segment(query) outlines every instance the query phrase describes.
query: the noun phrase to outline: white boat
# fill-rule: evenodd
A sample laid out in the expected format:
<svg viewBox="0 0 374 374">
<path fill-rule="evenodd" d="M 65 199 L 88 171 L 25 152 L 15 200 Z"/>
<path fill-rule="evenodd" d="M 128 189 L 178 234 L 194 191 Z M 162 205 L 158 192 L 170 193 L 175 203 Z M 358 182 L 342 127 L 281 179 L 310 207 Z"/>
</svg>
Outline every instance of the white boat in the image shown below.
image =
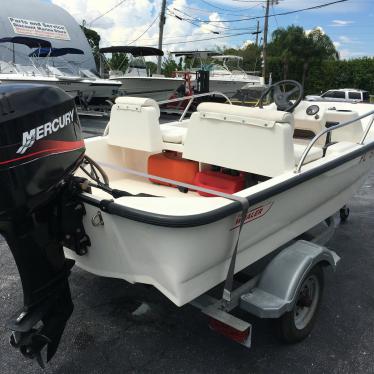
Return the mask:
<svg viewBox="0 0 374 374">
<path fill-rule="evenodd" d="M 109 53 L 123 53 L 131 56 L 125 72 L 117 70 L 110 70 L 109 77 L 112 80 L 116 80 L 122 82 L 122 85 L 120 89 L 122 95 L 137 97 L 147 97 L 155 100 L 156 101 L 163 101 L 169 99 L 178 88 L 185 83 L 183 78 L 171 78 L 160 75 L 150 74 L 147 68 L 144 57 L 149 56 L 163 56 L 163 52 L 157 48 L 134 46 L 113 46 L 111 47 L 103 48 L 99 49 L 102 54 Z"/>
<path fill-rule="evenodd" d="M 72 54 L 85 54 L 82 50 L 75 48 L 39 48 L 32 52 L 29 56 L 37 68 L 45 72 L 45 75 L 54 77 L 66 81 L 79 81 L 82 85 L 80 92 L 81 98 L 87 103 L 91 105 L 96 105 L 105 104 L 107 100 L 112 100 L 117 97 L 121 82 L 115 80 L 103 79 L 90 70 L 81 68 L 79 65 L 74 65 L 63 59 L 63 57 Z"/>
<path fill-rule="evenodd" d="M 62 79 L 54 76 L 47 76 L 42 74 L 39 69 L 32 65 L 23 65 L 8 63 L 0 60 L 0 78 L 1 84 L 11 84 L 15 83 L 22 84 L 39 84 L 56 86 L 62 89 L 74 98 L 78 96 L 81 91 L 85 89 L 86 85 L 81 84 L 79 81 L 74 81 Z"/>
<path fill-rule="evenodd" d="M 159 108 L 154 100 L 128 97 L 118 98 L 112 110 L 106 134 L 86 140 L 86 154 L 99 163 L 107 174 L 111 188 L 127 191 L 129 195 L 115 198 L 103 190 L 93 188 L 92 193 L 83 195 L 87 214 L 84 225 L 92 243 L 88 256 L 79 256 L 67 249 L 67 255 L 75 260 L 78 266 L 97 275 L 121 278 L 133 283 L 145 283 L 153 285 L 178 306 L 186 304 L 224 280 L 229 266 L 233 244 L 237 238 L 242 208 L 237 200 L 246 199 L 250 205 L 241 235 L 235 271 L 239 271 L 260 259 L 338 211 L 362 184 L 372 166 L 374 145 L 373 130 L 367 134 L 373 115 L 360 119 L 360 115 L 368 112 L 374 108 L 366 105 L 343 103 L 319 103 L 315 105 L 302 100 L 300 95 L 293 113 L 287 101 L 271 107 L 260 109 L 213 103 L 202 103 L 190 119 L 171 124 L 159 125 Z M 149 159 L 152 154 L 166 151 L 179 152 L 182 159 L 198 162 L 200 170 L 215 165 L 246 174 L 246 187 L 229 197 L 202 197 L 191 185 L 188 193 L 182 193 L 178 189 L 150 182 Z M 350 120 L 354 124 L 335 129 L 326 139 L 326 127 Z M 99 213 L 104 225 L 93 226 L 90 221 Z M 318 134 L 322 134 L 319 138 L 306 145 Z"/>
<path fill-rule="evenodd" d="M 73 306 L 68 280 L 73 263 L 94 274 L 152 285 L 178 306 L 191 302 L 211 318 L 211 327 L 249 348 L 252 328 L 251 324 L 229 313 L 237 306 L 261 318 L 278 318 L 281 335 L 287 342 L 298 342 L 310 334 L 320 302 L 323 286 L 323 265 L 335 268 L 340 257 L 323 246 L 331 233 L 316 233 L 316 225 L 322 222 L 332 229 L 336 211 L 345 220 L 348 214 L 345 204 L 364 182 L 374 163 L 374 106 L 369 104 L 312 102 L 302 101 L 303 87 L 295 81 L 283 81 L 269 87 L 260 99 L 260 109 L 209 102 L 201 103 L 190 119 L 162 125 L 159 121 L 160 111 L 156 102 L 150 98 L 120 97 L 112 107 L 110 121 L 103 135 L 83 141 L 74 101 L 61 90 L 37 85 L 0 85 L 0 121 L 3 134 L 0 146 L 0 187 L 0 231 L 7 241 L 16 261 L 24 291 L 24 306 L 6 325 L 12 332 L 10 343 L 28 358 L 34 358 L 43 366 L 41 351 L 47 346 L 47 362 L 55 354 Z M 244 282 L 234 278 L 235 274 L 251 265 L 259 265 L 259 260 L 267 262 L 263 267 Z M 225 281 L 222 299 L 217 299 L 206 292 Z M 272 90 L 275 103 L 263 108 L 262 103 Z M 299 94 L 295 102 L 289 101 L 293 93 Z M 294 86 L 291 90 L 281 91 L 286 84 Z M 312 242 L 304 236 L 314 231 Z"/>
<path fill-rule="evenodd" d="M 240 66 L 240 62 L 244 59 L 240 56 L 230 55 L 220 55 L 213 51 L 182 51 L 180 52 L 172 52 L 177 57 L 187 57 L 192 59 L 191 66 L 195 66 L 195 60 L 199 61 L 200 67 L 198 68 L 190 68 L 191 73 L 195 73 L 198 69 L 202 70 L 209 71 L 209 91 L 221 92 L 231 98 L 240 88 L 251 86 L 264 86 L 264 78 L 254 75 L 248 75 Z M 221 64 L 211 63 L 207 62 L 208 58 L 222 62 Z M 192 76 L 192 82 L 196 91 L 196 81 L 194 76 Z M 228 65 L 234 63 L 236 68 L 230 69 Z M 185 72 L 179 72 L 179 74 L 183 74 Z"/>
<path fill-rule="evenodd" d="M 30 58 L 30 65 L 18 64 L 16 63 L 15 52 L 15 44 L 20 44 L 28 46 L 30 48 L 51 49 L 52 47 L 49 41 L 41 39 L 21 36 L 23 37 L 8 37 L 0 39 L 0 43 L 11 43 L 13 47 L 13 61 L 9 62 L 4 61 L 0 61 L 0 79 L 3 84 L 21 83 L 42 84 L 56 86 L 62 89 L 70 95 L 70 96 L 75 97 L 88 88 L 88 82 L 83 82 L 81 78 L 76 76 L 60 73 L 62 74 L 50 74 L 40 67 L 35 66 L 35 65 Z"/>
</svg>

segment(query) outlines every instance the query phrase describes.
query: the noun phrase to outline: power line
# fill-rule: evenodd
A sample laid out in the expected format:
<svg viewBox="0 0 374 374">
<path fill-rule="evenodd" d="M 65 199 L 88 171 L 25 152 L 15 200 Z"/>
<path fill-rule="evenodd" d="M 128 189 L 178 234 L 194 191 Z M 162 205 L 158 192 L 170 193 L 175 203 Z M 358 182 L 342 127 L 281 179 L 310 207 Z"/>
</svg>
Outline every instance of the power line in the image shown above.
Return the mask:
<svg viewBox="0 0 374 374">
<path fill-rule="evenodd" d="M 178 7 L 197 12 L 203 13 L 212 14 L 212 12 L 222 15 L 234 15 L 236 16 L 243 13 L 243 11 L 236 11 L 238 12 L 230 11 L 220 11 L 204 9 L 197 8 L 184 5 L 183 6 L 179 5 L 178 6 Z M 249 8 L 247 9 L 250 9 L 255 8 L 253 7 Z M 257 6 L 261 4 L 256 5 Z M 221 9 L 220 7 L 219 9 Z"/>
<path fill-rule="evenodd" d="M 128 0 L 121 0 L 120 2 L 110 9 L 104 13 L 99 15 L 99 16 L 87 23 L 90 27 L 92 24 L 92 23 L 103 17 L 121 5 L 126 1 Z"/>
<path fill-rule="evenodd" d="M 340 3 L 350 1 L 348 0 L 338 0 L 331 2 L 322 4 L 315 6 L 299 9 L 297 10 L 284 12 L 271 15 L 267 16 L 270 17 L 280 16 L 287 15 L 297 13 L 305 11 L 310 10 L 320 9 L 328 6 Z M 224 23 L 237 22 L 251 20 L 266 18 L 266 16 L 256 16 L 252 17 L 249 17 L 245 18 L 228 20 L 214 21 L 200 21 L 205 23 L 209 23 L 226 22 Z"/>
<path fill-rule="evenodd" d="M 233 11 L 231 10 L 230 10 L 216 6 L 217 5 L 212 4 L 209 2 L 205 0 L 199 0 L 202 2 L 214 8 L 225 11 Z M 261 5 L 261 1 L 259 2 L 257 2 L 259 3 L 251 7 L 243 9 L 244 10 L 249 10 L 254 8 L 260 5 Z"/>
<path fill-rule="evenodd" d="M 272 3 L 271 9 L 272 7 L 272 11 L 277 27 L 278 29 L 279 27 L 279 25 L 276 17 L 274 7 Z"/>
<path fill-rule="evenodd" d="M 189 19 L 181 17 L 181 16 L 174 14 L 171 13 L 171 14 L 180 20 L 183 20 L 188 22 L 198 27 L 200 27 L 202 26 L 191 21 L 200 22 L 200 23 L 205 22 L 199 19 L 200 18 L 193 17 L 182 11 L 176 8 L 174 8 L 172 9 L 184 15 L 185 16 L 189 17 Z M 211 26 L 222 29 L 227 30 L 231 30 L 233 31 L 238 30 L 236 31 L 248 30 L 248 28 L 235 28 L 227 27 L 220 25 L 211 25 Z M 212 30 L 208 30 L 214 33 L 216 33 L 216 31 Z M 168 8 L 169 12 L 171 12 L 170 8 L 169 10 Z M 255 29 L 254 25 L 252 28 Z"/>
<path fill-rule="evenodd" d="M 238 33 L 220 36 L 216 37 L 200 39 L 196 39 L 188 41 L 183 41 L 177 42 L 179 41 L 168 43 L 163 44 L 165 45 L 184 44 L 188 43 L 192 43 L 200 41 L 207 41 L 219 39 L 228 38 L 233 36 L 246 35 L 251 34 L 251 32 L 245 32 L 241 33 Z M 149 46 L 154 46 L 154 44 L 152 45 L 146 45 Z"/>
<path fill-rule="evenodd" d="M 130 45 L 134 43 L 139 40 L 142 36 L 148 32 L 155 23 L 156 21 L 159 17 L 159 15 L 156 16 L 156 17 L 147 28 L 147 29 L 134 40 L 131 42 L 127 44 Z"/>
<path fill-rule="evenodd" d="M 175 36 L 169 37 L 164 37 L 164 39 L 174 39 L 190 37 L 192 35 L 190 34 L 186 34 L 184 35 Z M 111 40 L 108 42 L 113 43 L 124 43 L 128 44 L 128 41 L 126 40 Z M 145 39 L 142 39 L 142 41 L 150 41 L 157 40 L 158 36 L 156 34 L 154 37 Z"/>
</svg>

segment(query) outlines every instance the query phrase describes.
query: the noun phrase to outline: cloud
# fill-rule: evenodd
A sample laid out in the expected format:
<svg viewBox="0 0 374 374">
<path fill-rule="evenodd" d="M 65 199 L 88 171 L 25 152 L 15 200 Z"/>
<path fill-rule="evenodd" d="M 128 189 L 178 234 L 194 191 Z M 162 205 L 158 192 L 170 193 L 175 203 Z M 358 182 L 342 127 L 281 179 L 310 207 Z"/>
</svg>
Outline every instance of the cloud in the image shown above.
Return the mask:
<svg viewBox="0 0 374 374">
<path fill-rule="evenodd" d="M 353 38 L 343 35 L 342 35 L 338 37 L 339 41 L 343 44 L 361 44 L 363 43 L 356 39 L 353 39 Z"/>
<path fill-rule="evenodd" d="M 319 30 L 323 36 L 324 34 L 325 36 L 325 32 L 324 29 L 320 26 L 318 26 L 312 29 L 306 30 L 305 29 L 305 34 L 307 35 L 316 30 Z"/>
<path fill-rule="evenodd" d="M 253 40 L 249 40 L 249 39 L 245 41 L 241 44 L 240 49 L 244 49 L 249 45 L 255 44 L 254 43 L 254 41 Z"/>
<path fill-rule="evenodd" d="M 339 37 L 339 39 L 341 42 L 346 44 L 347 43 L 352 43 L 352 39 L 346 36 L 343 35 Z"/>
<path fill-rule="evenodd" d="M 359 51 L 352 51 L 349 49 L 345 49 L 339 50 L 340 57 L 343 59 L 347 59 L 360 57 L 367 56 L 367 53 Z"/>
<path fill-rule="evenodd" d="M 303 12 L 305 13 L 309 12 L 320 13 L 338 13 L 357 12 L 369 6 L 363 2 L 353 1 L 345 1 L 347 2 L 330 5 L 322 8 Z M 278 5 L 274 5 L 274 9 L 276 13 L 286 11 L 291 11 L 320 5 L 324 3 L 332 2 L 333 0 L 326 1 L 318 0 L 280 0 Z M 233 1 L 228 4 L 228 0 L 210 0 L 209 2 L 213 4 L 232 9 L 238 8 L 244 9 L 244 8 L 248 9 L 247 15 L 254 10 L 262 10 L 261 4 L 263 6 L 264 1 L 253 2 L 243 1 Z"/>
<path fill-rule="evenodd" d="M 341 46 L 342 45 L 341 42 L 337 41 L 334 41 L 333 43 L 336 49 L 339 49 Z"/>
<path fill-rule="evenodd" d="M 347 26 L 354 23 L 354 21 L 346 20 L 333 20 L 331 24 L 330 25 L 330 26 L 337 27 L 342 27 Z"/>
<path fill-rule="evenodd" d="M 161 7 L 161 0 L 128 0 L 113 10 L 101 17 L 99 17 L 118 4 L 119 0 L 77 0 L 73 1 L 59 0 L 52 0 L 53 3 L 65 9 L 81 24 L 83 20 L 87 21 L 87 26 L 96 30 L 102 38 L 100 45 L 103 47 L 107 46 L 133 43 L 133 45 L 158 46 L 158 14 Z M 221 46 L 230 44 L 231 38 L 226 38 L 186 43 L 197 39 L 208 39 L 221 36 L 211 33 L 216 30 L 222 34 L 227 32 L 225 23 L 218 22 L 213 25 L 203 23 L 195 25 L 179 19 L 168 13 L 164 31 L 164 51 L 188 49 L 210 49 L 214 46 Z M 189 4 L 188 0 L 174 0 L 167 6 L 173 15 L 173 8 L 182 9 Z M 221 21 L 220 14 L 213 12 L 208 15 L 210 21 Z M 188 18 L 185 14 L 182 18 Z M 147 30 L 153 21 L 153 25 Z M 141 35 L 143 36 L 136 40 Z"/>
</svg>

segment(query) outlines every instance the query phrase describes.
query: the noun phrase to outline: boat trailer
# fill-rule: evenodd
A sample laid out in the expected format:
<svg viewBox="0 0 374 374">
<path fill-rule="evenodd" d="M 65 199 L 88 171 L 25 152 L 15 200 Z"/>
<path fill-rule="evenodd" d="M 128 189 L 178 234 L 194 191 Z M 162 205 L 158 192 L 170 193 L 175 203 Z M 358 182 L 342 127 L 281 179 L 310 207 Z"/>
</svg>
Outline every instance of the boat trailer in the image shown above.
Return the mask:
<svg viewBox="0 0 374 374">
<path fill-rule="evenodd" d="M 318 294 L 309 289 L 307 284 L 309 275 L 319 270 L 323 267 L 331 267 L 334 271 L 340 259 L 338 255 L 324 246 L 331 238 L 339 222 L 344 222 L 349 214 L 349 208 L 343 207 L 338 213 L 313 228 L 299 238 L 279 248 L 261 271 L 257 274 L 241 284 L 231 292 L 231 297 L 230 301 L 211 296 L 209 292 L 192 301 L 191 304 L 209 317 L 209 325 L 211 329 L 249 348 L 251 347 L 252 325 L 247 321 L 237 317 L 232 313 L 238 308 L 259 318 L 277 319 L 280 324 L 285 324 L 281 317 L 291 315 L 296 316 L 289 323 L 294 324 L 297 317 L 297 309 L 309 309 L 310 314 L 306 313 L 303 320 L 294 334 L 281 328 L 278 334 L 283 341 L 294 343 L 303 339 L 310 333 L 319 304 L 323 286 L 322 280 Z M 244 269 L 238 274 L 243 275 L 249 269 Z M 319 300 L 312 300 L 313 296 Z"/>
</svg>

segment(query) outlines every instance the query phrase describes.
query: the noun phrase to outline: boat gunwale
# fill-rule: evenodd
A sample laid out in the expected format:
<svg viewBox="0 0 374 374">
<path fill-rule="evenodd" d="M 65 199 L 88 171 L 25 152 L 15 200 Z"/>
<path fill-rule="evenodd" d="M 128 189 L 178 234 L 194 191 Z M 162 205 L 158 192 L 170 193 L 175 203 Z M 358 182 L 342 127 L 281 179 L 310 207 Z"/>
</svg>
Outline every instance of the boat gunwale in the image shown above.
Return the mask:
<svg viewBox="0 0 374 374">
<path fill-rule="evenodd" d="M 86 193 L 79 196 L 84 203 L 95 206 L 104 212 L 110 214 L 136 221 L 152 225 L 175 228 L 184 228 L 201 226 L 213 223 L 223 219 L 231 215 L 242 211 L 242 207 L 239 202 L 233 201 L 226 205 L 207 212 L 197 214 L 181 216 L 159 214 L 152 212 L 148 212 L 125 206 L 117 203 L 113 200 L 104 199 L 100 200 L 96 199 L 91 195 Z M 368 143 L 364 144 L 348 153 L 338 157 L 325 163 L 300 173 L 295 173 L 293 177 L 246 197 L 251 207 L 263 201 L 281 193 L 302 183 L 334 169 L 349 161 L 353 160 L 374 149 L 374 139 Z M 135 196 L 133 198 L 145 198 Z"/>
</svg>

